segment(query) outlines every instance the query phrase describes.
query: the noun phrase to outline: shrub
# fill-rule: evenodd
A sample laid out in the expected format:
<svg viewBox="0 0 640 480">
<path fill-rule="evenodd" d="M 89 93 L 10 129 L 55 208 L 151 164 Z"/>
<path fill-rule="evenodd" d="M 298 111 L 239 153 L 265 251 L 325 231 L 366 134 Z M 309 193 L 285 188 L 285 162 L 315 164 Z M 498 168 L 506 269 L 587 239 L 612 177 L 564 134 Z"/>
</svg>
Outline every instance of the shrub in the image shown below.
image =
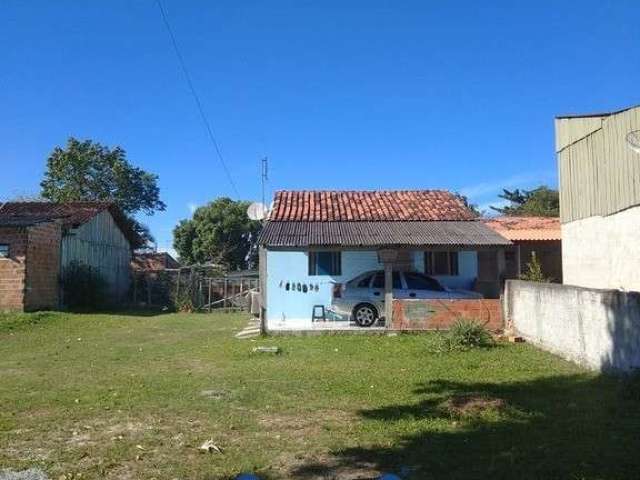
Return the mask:
<svg viewBox="0 0 640 480">
<path fill-rule="evenodd" d="M 531 259 L 526 265 L 526 270 L 520 275 L 520 279 L 528 281 L 546 283 L 551 281 L 551 279 L 546 277 L 543 272 L 541 264 L 537 257 L 535 252 L 531 252 Z"/>
<path fill-rule="evenodd" d="M 63 298 L 65 306 L 71 309 L 92 310 L 103 307 L 107 302 L 107 283 L 97 269 L 83 263 L 75 261 L 69 264 L 63 272 L 62 281 Z"/>
<path fill-rule="evenodd" d="M 476 348 L 490 348 L 495 346 L 495 341 L 490 332 L 486 329 L 484 325 L 474 320 L 461 318 L 452 325 L 449 331 L 439 337 L 436 352 L 465 351 Z"/>
</svg>

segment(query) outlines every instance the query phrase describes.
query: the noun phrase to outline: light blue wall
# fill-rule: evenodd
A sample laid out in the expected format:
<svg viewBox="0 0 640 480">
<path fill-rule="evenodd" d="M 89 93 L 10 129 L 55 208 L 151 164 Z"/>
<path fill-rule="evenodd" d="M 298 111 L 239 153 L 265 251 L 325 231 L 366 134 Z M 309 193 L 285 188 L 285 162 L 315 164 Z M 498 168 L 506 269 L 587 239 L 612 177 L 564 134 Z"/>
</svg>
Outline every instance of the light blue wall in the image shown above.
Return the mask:
<svg viewBox="0 0 640 480">
<path fill-rule="evenodd" d="M 338 276 L 319 275 L 315 276 L 308 276 L 308 253 L 301 251 L 267 251 L 267 279 L 266 283 L 267 295 L 267 318 L 268 328 L 275 328 L 279 325 L 289 328 L 293 325 L 302 327 L 311 323 L 312 310 L 314 305 L 322 305 L 327 306 L 331 304 L 333 283 L 343 283 L 364 272 L 384 268 L 379 262 L 375 251 L 342 251 L 342 275 Z M 285 286 L 287 282 L 293 285 L 298 283 L 310 285 L 318 285 L 320 290 L 306 293 L 295 291 L 286 291 Z"/>
<path fill-rule="evenodd" d="M 342 251 L 342 274 L 338 276 L 308 276 L 308 251 L 266 251 L 267 268 L 266 289 L 267 329 L 287 329 L 310 328 L 313 305 L 322 305 L 327 306 L 331 304 L 333 284 L 346 282 L 367 271 L 380 269 L 384 266 L 378 262 L 377 251 Z M 459 252 L 459 276 L 438 277 L 442 284 L 451 288 L 471 288 L 477 275 L 477 256 L 475 251 Z M 295 290 L 286 291 L 285 286 L 288 281 L 291 285 L 304 284 L 313 286 L 318 285 L 318 292 L 313 288 L 306 293 Z M 414 266 L 417 271 L 424 271 L 424 252 L 414 252 Z"/>
</svg>

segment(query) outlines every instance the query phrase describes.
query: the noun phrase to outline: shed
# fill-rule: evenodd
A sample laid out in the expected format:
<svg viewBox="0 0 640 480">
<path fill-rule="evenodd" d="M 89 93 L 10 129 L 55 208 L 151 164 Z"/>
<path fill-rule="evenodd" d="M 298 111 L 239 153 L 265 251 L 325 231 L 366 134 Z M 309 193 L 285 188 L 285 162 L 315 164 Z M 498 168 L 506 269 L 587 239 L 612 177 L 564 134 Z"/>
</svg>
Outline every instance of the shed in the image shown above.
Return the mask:
<svg viewBox="0 0 640 480">
<path fill-rule="evenodd" d="M 125 216 L 115 204 L 107 202 L 8 202 L 0 205 L 0 284 L 14 292 L 5 298 L 0 294 L 0 309 L 15 309 L 28 310 L 58 307 L 62 301 L 59 294 L 58 281 L 65 268 L 74 261 L 94 267 L 107 282 L 110 300 L 116 303 L 125 299 L 130 285 L 130 264 L 133 247 L 141 241 Z M 37 302 L 29 299 L 43 288 L 36 285 L 46 283 L 48 292 L 55 290 L 55 295 L 50 293 Z"/>
</svg>

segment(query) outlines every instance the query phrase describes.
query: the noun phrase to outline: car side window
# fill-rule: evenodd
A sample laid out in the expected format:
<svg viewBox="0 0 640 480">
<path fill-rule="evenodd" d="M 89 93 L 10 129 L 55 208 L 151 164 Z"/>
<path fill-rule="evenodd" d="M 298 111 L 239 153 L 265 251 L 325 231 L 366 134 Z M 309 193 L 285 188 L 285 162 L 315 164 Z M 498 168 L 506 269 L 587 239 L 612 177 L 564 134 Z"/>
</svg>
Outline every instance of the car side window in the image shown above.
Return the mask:
<svg viewBox="0 0 640 480">
<path fill-rule="evenodd" d="M 357 288 L 369 288 L 370 283 L 372 276 L 373 275 L 367 275 L 361 279 L 357 284 Z"/>
<path fill-rule="evenodd" d="M 406 273 L 405 277 L 407 284 L 408 289 L 421 290 L 444 291 L 443 287 L 434 279 L 430 277 L 421 275 L 414 273 Z"/>
<path fill-rule="evenodd" d="M 373 282 L 373 288 L 384 289 L 384 272 L 379 272 L 375 274 Z M 402 287 L 399 272 L 393 272 L 392 277 L 392 289 L 401 289 Z"/>
</svg>

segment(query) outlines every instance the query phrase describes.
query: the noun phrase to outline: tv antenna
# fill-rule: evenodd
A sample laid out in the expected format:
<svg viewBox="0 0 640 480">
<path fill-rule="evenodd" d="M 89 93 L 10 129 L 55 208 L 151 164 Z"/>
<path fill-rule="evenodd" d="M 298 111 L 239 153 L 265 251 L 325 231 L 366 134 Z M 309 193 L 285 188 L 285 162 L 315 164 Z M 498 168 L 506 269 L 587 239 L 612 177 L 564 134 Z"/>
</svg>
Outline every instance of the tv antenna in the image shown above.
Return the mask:
<svg viewBox="0 0 640 480">
<path fill-rule="evenodd" d="M 268 180 L 268 159 L 266 156 L 261 159 L 261 182 L 262 200 L 262 204 L 266 206 L 265 189 L 265 184 Z"/>
<path fill-rule="evenodd" d="M 640 130 L 635 130 L 628 133 L 625 138 L 628 145 L 634 152 L 640 154 Z"/>
</svg>

